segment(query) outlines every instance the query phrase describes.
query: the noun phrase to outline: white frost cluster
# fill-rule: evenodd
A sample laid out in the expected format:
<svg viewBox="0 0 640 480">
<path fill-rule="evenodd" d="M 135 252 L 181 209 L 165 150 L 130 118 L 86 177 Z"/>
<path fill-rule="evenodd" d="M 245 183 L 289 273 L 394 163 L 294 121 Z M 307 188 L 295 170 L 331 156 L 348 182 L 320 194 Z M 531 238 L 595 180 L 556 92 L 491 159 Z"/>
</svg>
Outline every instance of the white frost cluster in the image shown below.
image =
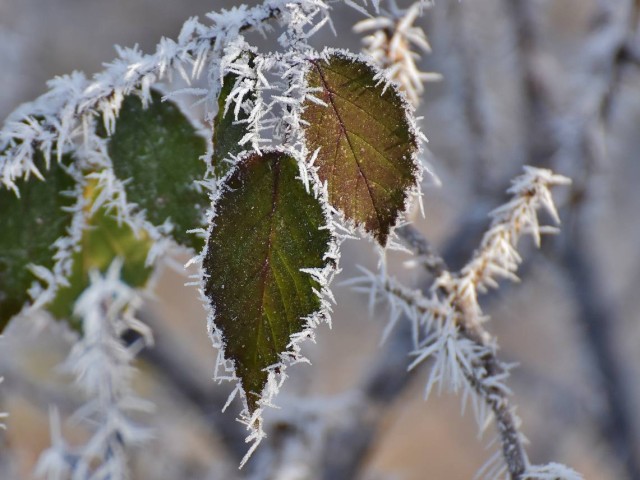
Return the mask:
<svg viewBox="0 0 640 480">
<path fill-rule="evenodd" d="M 313 33 L 303 28 L 321 11 L 326 15 L 329 5 L 319 0 L 268 0 L 250 9 L 245 5 L 207 14 L 213 25 L 206 25 L 193 18 L 186 21 L 176 41 L 164 37 L 158 45 L 154 54 L 143 54 L 136 48 L 118 48 L 118 57 L 91 80 L 79 73 L 58 77 L 48 83 L 50 90 L 34 101 L 21 106 L 9 116 L 0 132 L 0 183 L 19 194 L 15 181 L 33 175 L 41 178 L 45 176 L 34 162 L 35 151 L 43 152 L 46 171 L 52 160 L 52 152 L 56 150 L 58 162 L 64 153 L 75 150 L 75 145 L 82 123 L 95 116 L 102 118 L 108 132 L 112 132 L 123 100 L 128 94 L 137 93 L 144 101 L 148 101 L 151 86 L 174 75 L 180 76 L 189 84 L 201 75 L 208 60 L 221 54 L 225 46 L 241 37 L 240 32 L 251 29 L 264 32 L 268 30 L 267 22 L 277 17 L 281 22 L 297 25 L 308 35 Z M 217 92 L 214 88 L 209 95 L 210 106 L 215 104 Z"/>
<path fill-rule="evenodd" d="M 407 288 L 395 279 L 383 273 L 375 273 L 362 269 L 363 275 L 344 283 L 353 286 L 355 290 L 369 295 L 371 307 L 380 302 L 387 303 L 390 310 L 388 323 L 383 335 L 387 336 L 403 314 L 411 321 L 414 350 L 411 354 L 414 358 L 408 368 L 412 369 L 429 359 L 433 359 L 425 389 L 425 399 L 436 389 L 439 394 L 444 390 L 456 393 L 462 391 L 462 403 L 463 411 L 469 400 L 481 431 L 485 429 L 490 419 L 490 411 L 481 397 L 477 395 L 475 387 L 467 379 L 479 374 L 477 368 L 483 355 L 493 350 L 492 346 L 480 345 L 460 336 L 458 329 L 459 314 L 451 303 L 442 299 L 434 292 L 427 298 L 421 292 Z M 503 377 L 488 377 L 484 376 L 484 382 L 508 392 Z"/>
<path fill-rule="evenodd" d="M 130 365 L 141 346 L 137 344 L 126 346 L 120 336 L 127 330 L 138 332 L 146 345 L 152 343 L 151 331 L 133 316 L 133 312 L 140 304 L 140 297 L 120 279 L 121 261 L 116 259 L 103 277 L 97 270 L 90 273 L 91 284 L 82 294 L 75 305 L 74 314 L 82 319 L 83 337 L 74 345 L 62 368 L 75 376 L 77 383 L 89 397 L 89 401 L 74 414 L 75 419 L 96 430 L 86 444 L 75 448 L 66 444 L 61 432 L 60 420 L 56 411 L 52 412 L 51 421 L 52 446 L 41 455 L 35 474 L 49 480 L 71 479 L 76 480 L 113 478 L 121 479 L 127 478 L 127 448 L 149 438 L 149 431 L 133 422 L 129 417 L 129 412 L 141 411 L 146 413 L 154 406 L 134 395 L 131 384 L 135 369 Z"/>
<path fill-rule="evenodd" d="M 360 33 L 371 31 L 372 33 L 363 39 L 364 47 L 363 52 L 370 56 L 378 65 L 387 70 L 386 76 L 399 85 L 413 105 L 417 106 L 424 91 L 424 82 L 441 80 L 441 74 L 421 71 L 415 63 L 422 57 L 414 47 L 423 52 L 430 53 L 431 48 L 424 30 L 414 24 L 421 14 L 424 7 L 424 2 L 416 2 L 406 9 L 400 9 L 394 1 L 390 1 L 389 10 L 382 9 L 380 17 L 368 18 L 357 23 L 354 27 L 355 32 Z"/>
</svg>

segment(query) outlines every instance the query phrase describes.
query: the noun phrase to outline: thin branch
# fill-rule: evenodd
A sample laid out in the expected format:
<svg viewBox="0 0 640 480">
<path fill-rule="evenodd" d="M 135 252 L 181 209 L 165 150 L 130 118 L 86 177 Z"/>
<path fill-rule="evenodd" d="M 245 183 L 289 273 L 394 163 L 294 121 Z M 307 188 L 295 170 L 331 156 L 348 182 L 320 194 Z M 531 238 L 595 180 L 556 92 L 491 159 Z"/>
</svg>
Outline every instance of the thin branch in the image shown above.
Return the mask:
<svg viewBox="0 0 640 480">
<path fill-rule="evenodd" d="M 551 122 L 554 114 L 551 99 L 551 90 L 552 80 L 544 76 L 545 68 L 541 61 L 543 55 L 537 41 L 537 34 L 534 19 L 534 3 L 528 0 L 504 0 L 504 9 L 512 20 L 516 49 L 519 53 L 517 70 L 522 88 L 521 97 L 525 105 L 526 123 L 524 142 L 528 164 L 544 167 L 549 167 L 548 161 L 555 151 L 555 125 Z"/>
<path fill-rule="evenodd" d="M 443 258 L 438 255 L 428 241 L 416 227 L 411 224 L 407 224 L 395 230 L 395 232 L 402 240 L 414 253 L 424 268 L 436 278 L 443 274 L 444 272 L 449 270 Z"/>
<path fill-rule="evenodd" d="M 472 182 L 476 192 L 480 196 L 487 194 L 487 178 L 489 174 L 490 160 L 489 154 L 487 117 L 482 110 L 482 103 L 486 96 L 480 77 L 478 69 L 478 43 L 476 39 L 471 39 L 465 27 L 465 12 L 469 5 L 463 2 L 444 2 L 446 18 L 443 35 L 448 45 L 447 57 L 450 62 L 456 62 L 457 69 L 455 79 L 451 84 L 457 88 L 453 97 L 459 104 L 460 114 L 464 123 L 469 143 L 468 153 L 470 157 L 468 163 L 473 172 Z"/>
</svg>

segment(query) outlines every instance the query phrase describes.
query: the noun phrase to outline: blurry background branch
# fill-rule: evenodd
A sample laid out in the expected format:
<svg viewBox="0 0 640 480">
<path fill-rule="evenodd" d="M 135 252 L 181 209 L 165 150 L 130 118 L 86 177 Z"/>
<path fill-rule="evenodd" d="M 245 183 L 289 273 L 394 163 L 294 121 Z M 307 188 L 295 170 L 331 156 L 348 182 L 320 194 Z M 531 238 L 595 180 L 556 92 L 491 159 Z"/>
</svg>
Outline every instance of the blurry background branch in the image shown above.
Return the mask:
<svg viewBox="0 0 640 480">
<path fill-rule="evenodd" d="M 615 344 L 616 330 L 621 324 L 616 307 L 606 296 L 606 290 L 596 266 L 598 253 L 590 246 L 590 210 L 598 199 L 595 191 L 601 170 L 608 162 L 607 147 L 610 117 L 615 104 L 623 72 L 630 62 L 626 52 L 631 48 L 637 48 L 638 4 L 635 0 L 600 1 L 593 16 L 591 32 L 587 36 L 582 76 L 586 84 L 563 114 L 560 105 L 555 105 L 546 91 L 557 78 L 535 64 L 540 50 L 530 2 L 517 0 L 506 2 L 511 7 L 514 29 L 517 34 L 520 60 L 524 74 L 524 83 L 528 101 L 529 117 L 538 128 L 532 128 L 534 143 L 546 138 L 547 153 L 540 154 L 539 142 L 531 146 L 527 155 L 531 164 L 550 165 L 574 179 L 571 196 L 563 214 L 566 225 L 553 250 L 554 259 L 563 266 L 570 281 L 578 308 L 577 317 L 583 327 L 593 360 L 596 374 L 605 394 L 607 417 L 601 426 L 603 434 L 622 463 L 629 479 L 640 479 L 640 467 L 638 435 L 634 427 L 634 415 L 629 386 L 623 372 L 623 360 L 617 353 Z M 547 132 L 545 138 L 538 132 L 541 128 Z M 538 78 L 532 81 L 533 72 L 537 72 Z"/>
</svg>

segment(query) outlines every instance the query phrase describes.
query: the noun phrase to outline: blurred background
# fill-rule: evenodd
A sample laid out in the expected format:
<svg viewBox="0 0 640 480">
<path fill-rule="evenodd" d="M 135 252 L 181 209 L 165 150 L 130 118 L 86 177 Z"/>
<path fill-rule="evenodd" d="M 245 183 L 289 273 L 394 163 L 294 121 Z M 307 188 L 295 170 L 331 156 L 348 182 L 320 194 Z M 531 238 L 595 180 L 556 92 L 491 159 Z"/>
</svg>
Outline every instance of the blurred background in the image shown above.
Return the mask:
<svg viewBox="0 0 640 480">
<path fill-rule="evenodd" d="M 506 199 L 504 192 L 525 163 L 551 167 L 575 180 L 572 188 L 556 191 L 563 223 L 561 236 L 544 239 L 541 252 L 523 240 L 522 283 L 504 286 L 481 299 L 505 361 L 518 363 L 509 382 L 529 442 L 528 453 L 533 463 L 562 462 L 594 480 L 640 480 L 640 191 L 640 43 L 636 34 L 639 4 L 633 0 L 437 0 L 421 19 L 434 51 L 420 62 L 423 69 L 442 73 L 443 81 L 428 84 L 420 112 L 423 130 L 429 138 L 429 162 L 442 184 L 425 183 L 425 219 L 416 214 L 416 225 L 455 269 L 463 266 L 489 223 L 487 214 Z M 156 348 L 141 353 L 135 384 L 139 395 L 156 403 L 155 413 L 136 419 L 155 428 L 154 440 L 130 452 L 133 479 L 329 478 L 470 480 L 494 451 L 492 428 L 480 439 L 471 411 L 461 415 L 460 398 L 444 393 L 424 400 L 425 369 L 406 374 L 406 333 L 400 325 L 385 344 L 379 344 L 387 313 L 381 304 L 370 317 L 366 298 L 338 284 L 357 274 L 357 264 L 376 268 L 373 245 L 365 240 L 345 243 L 341 274 L 333 285 L 337 301 L 332 328 L 320 327 L 317 344 L 305 346 L 313 365 L 294 366 L 278 402 L 284 410 L 271 412 L 271 435 L 241 473 L 236 467 L 245 450 L 242 426 L 234 420 L 238 404 L 220 414 L 230 388 L 211 381 L 216 356 L 206 332 L 204 311 L 181 266 L 190 256 L 184 252 L 165 262 L 140 317 L 154 329 Z M 232 6 L 238 2 L 209 0 L 0 0 L 0 119 L 19 105 L 46 91 L 45 80 L 77 69 L 92 75 L 115 56 L 113 45 L 134 46 L 151 53 L 161 36 L 176 37 L 188 17 Z M 39 453 L 49 445 L 49 406 L 58 406 L 64 419 L 84 401 L 70 379 L 55 368 L 67 355 L 73 335 L 44 317 L 15 321 L 0 341 L 1 410 L 9 411 L 8 432 L 0 432 L 0 478 L 30 479 Z M 347 7 L 335 5 L 337 38 L 325 29 L 313 43 L 360 49 L 360 39 L 350 27 L 363 16 Z M 392 272 L 414 287 L 429 285 L 422 271 L 406 268 L 407 255 L 391 254 Z M 285 419 L 289 408 L 303 424 L 318 423 L 315 437 Z M 83 428 L 71 425 L 64 433 L 72 444 L 88 437 Z"/>
</svg>

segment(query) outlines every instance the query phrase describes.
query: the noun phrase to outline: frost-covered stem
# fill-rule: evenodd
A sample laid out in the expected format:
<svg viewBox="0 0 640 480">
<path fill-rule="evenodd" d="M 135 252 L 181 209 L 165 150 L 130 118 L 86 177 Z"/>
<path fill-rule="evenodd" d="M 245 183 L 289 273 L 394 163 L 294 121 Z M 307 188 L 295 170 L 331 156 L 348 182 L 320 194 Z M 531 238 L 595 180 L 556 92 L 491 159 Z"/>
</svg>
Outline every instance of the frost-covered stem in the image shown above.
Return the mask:
<svg viewBox="0 0 640 480">
<path fill-rule="evenodd" d="M 515 415 L 508 396 L 503 389 L 488 384 L 484 381 L 489 378 L 499 378 L 509 374 L 503 363 L 499 361 L 494 349 L 489 348 L 487 352 L 482 355 L 479 367 L 476 371 L 483 372 L 479 375 L 473 375 L 465 370 L 466 379 L 490 407 L 494 415 L 501 442 L 503 457 L 512 480 L 520 480 L 527 469 L 528 461 L 521 434 L 518 426 L 519 422 Z M 484 339 L 489 338 L 489 333 L 479 325 L 470 325 L 466 322 L 461 322 L 459 326 L 459 332 L 461 336 L 480 346 L 489 347 Z"/>
<path fill-rule="evenodd" d="M 489 287 L 497 287 L 497 278 L 517 279 L 515 273 L 521 260 L 515 249 L 519 239 L 524 234 L 530 234 L 540 247 L 540 234 L 549 230 L 538 224 L 536 210 L 541 207 L 545 208 L 558 224 L 559 219 L 549 191 L 551 186 L 569 184 L 569 180 L 549 171 L 525 167 L 525 174 L 515 180 L 510 190 L 514 197 L 512 201 L 494 211 L 492 226 L 483 238 L 480 248 L 469 263 L 462 270 L 459 277 L 452 281 L 446 277 L 436 282 L 451 300 L 451 304 L 460 315 L 459 331 L 461 336 L 480 346 L 487 347 L 479 360 L 481 370 L 462 369 L 468 381 L 491 408 L 495 416 L 502 443 L 503 453 L 511 479 L 520 479 L 528 466 L 527 458 L 508 397 L 503 389 L 485 380 L 492 378 L 500 378 L 508 373 L 489 344 L 491 337 L 482 325 L 482 314 L 478 304 L 477 293 L 485 291 Z M 470 374 L 477 371 L 482 373 L 480 377 Z"/>
<path fill-rule="evenodd" d="M 393 0 L 388 2 L 389 10 L 381 9 L 382 15 L 376 18 L 368 18 L 357 23 L 354 27 L 354 31 L 361 33 L 367 31 L 373 32 L 363 39 L 364 46 L 363 52 L 372 58 L 379 66 L 387 71 L 386 76 L 398 84 L 401 90 L 405 92 L 409 101 L 415 106 L 419 105 L 424 89 L 424 84 L 429 81 L 442 79 L 440 74 L 420 71 L 416 63 L 420 58 L 422 53 L 429 53 L 431 49 L 426 35 L 420 26 L 415 26 L 414 23 L 428 6 L 426 1 L 415 1 L 412 5 L 405 9 L 398 8 L 397 3 Z"/>
<path fill-rule="evenodd" d="M 138 331 L 147 344 L 151 342 L 151 334 L 147 327 L 133 317 L 133 311 L 139 306 L 140 300 L 134 290 L 120 280 L 121 260 L 114 260 L 104 277 L 97 271 L 90 272 L 90 285 L 79 297 L 74 308 L 74 314 L 82 320 L 83 336 L 73 347 L 63 367 L 76 376 L 76 381 L 90 397 L 90 401 L 73 415 L 85 423 L 98 425 L 96 431 L 86 444 L 78 447 L 70 447 L 64 442 L 59 416 L 56 409 L 51 412 L 52 447 L 41 455 L 37 468 L 37 475 L 52 480 L 67 478 L 78 480 L 105 478 L 126 479 L 128 475 L 126 448 L 149 437 L 149 433 L 128 419 L 129 411 L 148 411 L 151 407 L 149 403 L 137 398 L 132 390 L 131 382 L 134 371 L 131 363 L 137 351 L 138 345 L 126 347 L 121 340 L 121 335 L 128 330 Z"/>
</svg>

